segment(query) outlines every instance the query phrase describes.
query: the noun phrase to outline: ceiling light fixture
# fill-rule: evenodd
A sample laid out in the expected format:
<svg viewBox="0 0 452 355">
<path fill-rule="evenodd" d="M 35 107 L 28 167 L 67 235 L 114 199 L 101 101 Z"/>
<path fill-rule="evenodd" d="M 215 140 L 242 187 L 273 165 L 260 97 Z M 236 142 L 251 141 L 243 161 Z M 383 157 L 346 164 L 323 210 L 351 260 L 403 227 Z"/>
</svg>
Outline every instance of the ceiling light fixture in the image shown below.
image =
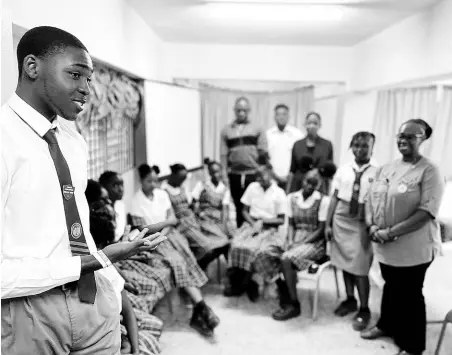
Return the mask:
<svg viewBox="0 0 452 355">
<path fill-rule="evenodd" d="M 283 24 L 305 22 L 327 22 L 338 21 L 342 19 L 344 14 L 344 10 L 341 6 L 327 5 L 312 5 L 286 4 L 282 7 L 280 4 L 258 3 L 260 4 L 223 2 L 216 1 L 208 4 L 204 10 L 209 18 L 216 20 L 238 21 L 251 22 L 279 23 Z"/>
<path fill-rule="evenodd" d="M 203 2 L 210 3 L 217 3 L 240 4 L 263 4 L 284 5 L 288 4 L 293 5 L 341 5 L 353 3 L 358 0 L 206 0 Z"/>
</svg>

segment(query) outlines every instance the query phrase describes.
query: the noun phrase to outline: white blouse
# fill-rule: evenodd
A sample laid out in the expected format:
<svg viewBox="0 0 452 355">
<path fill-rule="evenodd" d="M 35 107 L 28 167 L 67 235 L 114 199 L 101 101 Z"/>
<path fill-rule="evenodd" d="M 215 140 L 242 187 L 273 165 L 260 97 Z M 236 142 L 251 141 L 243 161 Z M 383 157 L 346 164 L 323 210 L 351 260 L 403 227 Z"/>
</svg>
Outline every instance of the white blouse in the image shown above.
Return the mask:
<svg viewBox="0 0 452 355">
<path fill-rule="evenodd" d="M 172 208 L 170 199 L 166 191 L 159 189 L 154 189 L 152 199 L 147 196 L 143 193 L 142 189 L 139 189 L 134 196 L 130 208 L 130 214 L 144 219 L 146 224 L 154 224 L 163 222 L 167 219 L 168 211 Z"/>
<path fill-rule="evenodd" d="M 332 185 L 333 187 L 333 191 L 338 190 L 337 198 L 346 202 L 350 202 L 353 194 L 353 186 L 355 179 L 355 170 L 359 172 L 365 170 L 361 178 L 360 189 L 358 201 L 360 203 L 364 203 L 370 187 L 375 178 L 377 170 L 377 166 L 371 160 L 371 162 L 360 167 L 355 162 L 344 165 L 339 168 L 334 177 Z"/>
<path fill-rule="evenodd" d="M 293 218 L 292 201 L 294 197 L 297 204 L 300 209 L 308 209 L 312 207 L 315 202 L 321 199 L 318 215 L 318 222 L 325 222 L 327 217 L 328 210 L 330 199 L 328 196 L 322 196 L 321 192 L 315 191 L 305 200 L 304 199 L 301 191 L 297 191 L 288 195 L 287 199 L 288 201 L 288 212 L 287 214 L 289 218 Z"/>
<path fill-rule="evenodd" d="M 120 240 L 124 234 L 125 228 L 127 224 L 126 208 L 124 202 L 121 200 L 117 200 L 114 204 L 115 216 L 116 224 L 114 241 L 116 242 Z"/>
<path fill-rule="evenodd" d="M 229 205 L 231 201 L 231 197 L 229 189 L 226 186 L 223 182 L 218 182 L 220 183 L 216 186 L 212 183 L 210 179 L 205 182 L 199 181 L 196 185 L 191 194 L 191 197 L 196 200 L 199 200 L 200 196 L 206 187 L 206 185 L 213 189 L 214 192 L 220 194 L 224 193 L 224 196 L 222 202 L 223 205 Z"/>
<path fill-rule="evenodd" d="M 284 191 L 275 184 L 277 183 L 272 183 L 270 187 L 265 191 L 260 184 L 256 182 L 254 182 L 249 185 L 241 199 L 241 202 L 245 205 L 250 207 L 250 214 L 253 218 L 260 219 L 267 219 L 276 218 L 278 215 L 287 214 L 287 198 Z"/>
</svg>

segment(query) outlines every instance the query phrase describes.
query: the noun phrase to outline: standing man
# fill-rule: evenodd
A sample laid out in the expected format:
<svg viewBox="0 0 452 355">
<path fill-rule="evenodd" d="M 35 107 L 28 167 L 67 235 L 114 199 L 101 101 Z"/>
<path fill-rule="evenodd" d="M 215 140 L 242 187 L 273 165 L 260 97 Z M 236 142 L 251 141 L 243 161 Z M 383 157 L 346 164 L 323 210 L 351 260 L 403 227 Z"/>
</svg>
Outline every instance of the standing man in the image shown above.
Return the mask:
<svg viewBox="0 0 452 355">
<path fill-rule="evenodd" d="M 12 355 L 39 354 L 120 354 L 119 303 L 110 280 L 103 276 L 115 270 L 110 265 L 142 251 L 151 250 L 157 243 L 150 241 L 156 237 L 143 238 L 145 232 L 132 242 L 110 245 L 98 252 L 89 231 L 89 210 L 85 195 L 87 183 L 87 147 L 83 139 L 67 121 L 75 121 L 89 95 L 93 64 L 86 48 L 76 37 L 59 29 L 45 26 L 33 28 L 25 34 L 18 44 L 17 53 L 19 76 L 16 92 L 1 109 L 1 162 L 2 214 L 1 269 L 1 353 Z"/>
<path fill-rule="evenodd" d="M 221 132 L 220 152 L 221 161 L 224 171 L 224 176 L 228 177 L 231 196 L 234 202 L 236 210 L 236 220 L 238 228 L 243 224 L 244 220 L 242 213 L 243 205 L 241 201 L 242 196 L 248 185 L 255 181 L 257 172 L 259 167 L 259 161 L 263 160 L 268 161 L 268 156 L 267 141 L 265 132 L 256 125 L 249 121 L 250 103 L 246 97 L 241 97 L 236 100 L 234 108 L 236 118 L 234 122 L 225 126 Z"/>
<path fill-rule="evenodd" d="M 267 137 L 270 161 L 273 168 L 274 177 L 280 187 L 285 191 L 290 170 L 292 149 L 293 149 L 294 143 L 302 138 L 302 132 L 297 128 L 288 124 L 289 118 L 289 109 L 287 105 L 283 104 L 278 104 L 275 108 L 275 119 L 276 125 L 267 131 Z"/>
</svg>

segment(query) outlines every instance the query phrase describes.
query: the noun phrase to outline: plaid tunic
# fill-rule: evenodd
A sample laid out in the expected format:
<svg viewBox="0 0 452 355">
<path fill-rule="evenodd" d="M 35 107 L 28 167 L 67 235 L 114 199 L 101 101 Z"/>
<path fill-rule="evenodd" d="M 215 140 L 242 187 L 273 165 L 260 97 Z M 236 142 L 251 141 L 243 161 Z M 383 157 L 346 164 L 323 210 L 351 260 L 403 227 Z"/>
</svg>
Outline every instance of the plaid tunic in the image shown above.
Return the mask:
<svg viewBox="0 0 452 355">
<path fill-rule="evenodd" d="M 267 269 L 269 264 L 273 269 L 273 263 L 279 259 L 283 245 L 283 240 L 277 228 L 271 228 L 265 229 L 256 236 L 252 236 L 253 227 L 247 222 L 238 230 L 238 234 L 234 237 L 231 246 L 229 261 L 229 267 L 235 267 L 250 271 L 257 271 L 259 272 Z"/>
<path fill-rule="evenodd" d="M 199 260 L 209 252 L 216 249 L 223 247 L 229 243 L 227 236 L 217 224 L 211 223 L 203 225 L 198 221 L 194 213 L 191 209 L 185 192 L 183 190 L 179 195 L 168 194 L 172 204 L 175 214 L 179 221 L 179 224 L 177 228 L 187 239 L 191 249 L 195 255 L 197 260 Z"/>
<path fill-rule="evenodd" d="M 128 293 L 128 296 L 131 301 L 133 309 L 137 319 L 138 331 L 139 339 L 138 337 L 140 355 L 156 355 L 160 353 L 161 349 L 159 341 L 163 327 L 163 322 L 155 316 L 146 312 L 141 309 L 141 302 L 137 302 L 137 299 L 141 296 L 136 296 Z M 128 336 L 127 331 L 123 323 L 123 319 L 121 316 L 121 336 Z"/>
<path fill-rule="evenodd" d="M 212 224 L 218 226 L 224 233 L 230 237 L 236 232 L 236 227 L 228 219 L 226 227 L 224 224 L 222 218 L 223 204 L 223 200 L 228 191 L 227 189 L 220 193 L 216 192 L 209 184 L 204 184 L 204 189 L 201 193 L 199 199 L 200 207 L 200 211 L 204 214 L 199 219 L 201 226 L 201 230 L 209 229 Z"/>
<path fill-rule="evenodd" d="M 312 264 L 321 259 L 326 255 L 325 240 L 322 238 L 314 242 L 305 243 L 306 238 L 310 235 L 317 229 L 319 224 L 318 219 L 319 211 L 322 199 L 316 200 L 310 208 L 304 209 L 300 208 L 294 198 L 293 195 L 290 203 L 293 214 L 293 219 L 295 227 L 295 233 L 293 242 L 284 253 L 282 257 L 290 260 L 299 271 L 305 270 Z"/>
<path fill-rule="evenodd" d="M 165 293 L 170 291 L 175 287 L 179 288 L 192 287 L 201 288 L 208 280 L 208 278 L 199 266 L 194 256 L 189 247 L 187 240 L 175 229 L 171 229 L 167 234 L 168 240 L 160 244 L 155 251 L 151 252 L 140 253 L 140 256 L 146 256 L 146 262 L 141 262 L 129 260 L 120 263 L 121 269 L 125 269 L 130 271 L 135 282 L 138 283 L 140 288 L 148 293 L 153 292 L 158 297 L 157 301 L 163 297 Z M 133 226 L 140 226 L 144 224 L 144 220 L 140 217 L 134 216 L 129 216 Z M 154 280 L 147 280 L 150 278 Z"/>
</svg>

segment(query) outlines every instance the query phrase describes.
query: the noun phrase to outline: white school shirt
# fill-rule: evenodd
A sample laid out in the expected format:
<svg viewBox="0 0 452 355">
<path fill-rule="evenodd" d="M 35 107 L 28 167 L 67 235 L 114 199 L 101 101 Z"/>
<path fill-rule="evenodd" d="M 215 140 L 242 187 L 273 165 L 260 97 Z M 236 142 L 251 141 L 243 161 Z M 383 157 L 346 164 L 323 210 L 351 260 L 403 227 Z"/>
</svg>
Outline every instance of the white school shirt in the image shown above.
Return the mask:
<svg viewBox="0 0 452 355">
<path fill-rule="evenodd" d="M 114 242 L 118 242 L 122 237 L 124 234 L 125 228 L 127 224 L 127 220 L 126 209 L 124 202 L 122 200 L 118 200 L 114 202 L 115 217 L 116 225 Z"/>
<path fill-rule="evenodd" d="M 271 163 L 275 174 L 281 178 L 286 178 L 289 174 L 291 163 L 292 150 L 295 142 L 303 138 L 303 134 L 299 129 L 291 125 L 287 125 L 282 132 L 277 126 L 270 128 L 267 132 L 268 149 Z"/>
<path fill-rule="evenodd" d="M 270 219 L 275 218 L 279 215 L 287 213 L 287 198 L 284 191 L 273 182 L 267 190 L 264 190 L 262 186 L 256 182 L 254 182 L 249 185 L 241 199 L 241 202 L 245 205 L 250 207 L 250 216 L 256 219 Z"/>
<path fill-rule="evenodd" d="M 321 199 L 318 214 L 318 222 L 325 222 L 327 217 L 328 210 L 330 199 L 328 196 L 323 196 L 319 191 L 314 191 L 305 201 L 301 191 L 297 191 L 289 194 L 287 198 L 288 202 L 288 212 L 287 214 L 289 218 L 293 218 L 292 202 L 292 198 L 294 198 L 297 205 L 300 209 L 308 209 L 312 207 L 315 202 Z"/>
<path fill-rule="evenodd" d="M 0 123 L 1 135 L 2 234 L 1 247 L 1 283 L 2 299 L 39 294 L 53 288 L 79 279 L 81 270 L 81 256 L 71 256 L 61 189 L 54 163 L 49 151 L 48 144 L 42 138 L 52 126 L 48 120 L 14 93 L 6 104 L 2 106 Z M 68 164 L 74 188 L 74 195 L 88 247 L 91 252 L 95 252 L 96 248 L 89 229 L 89 209 L 85 195 L 87 183 L 87 165 L 88 153 L 86 144 L 81 135 L 74 130 L 66 120 L 59 117 L 54 122 L 56 126 L 56 136 L 61 150 Z"/>
<path fill-rule="evenodd" d="M 155 224 L 163 222 L 167 220 L 168 211 L 172 208 L 171 202 L 167 192 L 161 189 L 154 189 L 152 199 L 148 197 L 143 193 L 141 188 L 134 196 L 130 208 L 130 213 L 134 216 L 140 217 L 144 219 L 147 225 L 151 224 Z"/>
<path fill-rule="evenodd" d="M 360 167 L 354 162 L 343 165 L 337 171 L 333 179 L 332 188 L 333 192 L 338 189 L 338 198 L 346 202 L 350 202 L 353 194 L 353 186 L 355 179 L 355 173 L 354 169 L 357 171 L 362 171 L 367 168 L 361 177 L 360 190 L 358 201 L 360 203 L 364 203 L 366 197 L 370 187 L 375 178 L 377 170 L 375 163 L 371 161 L 371 162 Z"/>
<path fill-rule="evenodd" d="M 228 189 L 224 183 L 220 181 L 218 185 L 216 186 L 212 183 L 210 179 L 206 182 L 199 181 L 196 185 L 191 194 L 192 199 L 197 200 L 199 200 L 200 197 L 205 188 L 206 185 L 213 189 L 214 192 L 220 194 L 224 193 L 223 199 L 222 202 L 223 205 L 229 205 L 231 201 L 231 197 L 229 189 Z"/>
</svg>

